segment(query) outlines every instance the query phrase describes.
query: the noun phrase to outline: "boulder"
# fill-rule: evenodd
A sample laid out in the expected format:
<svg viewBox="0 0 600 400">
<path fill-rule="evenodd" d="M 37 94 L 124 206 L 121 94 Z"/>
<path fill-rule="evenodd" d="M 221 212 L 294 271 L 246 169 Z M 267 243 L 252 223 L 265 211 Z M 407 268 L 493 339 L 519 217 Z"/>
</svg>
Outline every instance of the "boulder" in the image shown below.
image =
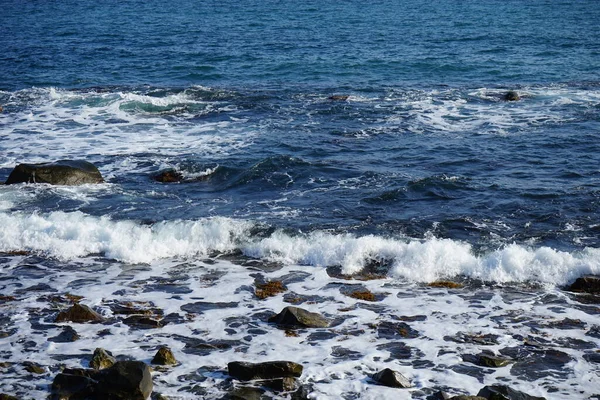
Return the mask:
<svg viewBox="0 0 600 400">
<path fill-rule="evenodd" d="M 96 348 L 93 354 L 92 358 L 90 362 L 90 367 L 96 370 L 100 370 L 108 368 L 112 366 L 117 362 L 115 357 L 109 352 L 104 349 L 100 348 Z"/>
<path fill-rule="evenodd" d="M 381 385 L 397 388 L 408 388 L 413 387 L 408 379 L 398 372 L 390 369 L 385 367 L 385 369 L 373 375 L 372 378 L 374 381 Z"/>
<path fill-rule="evenodd" d="M 512 91 L 508 91 L 505 95 L 504 93 L 504 97 L 503 97 L 505 101 L 516 101 L 520 100 L 521 97 L 519 95 L 516 91 L 510 90 Z"/>
<path fill-rule="evenodd" d="M 569 286 L 568 290 L 574 292 L 580 292 L 587 293 L 600 294 L 600 276 L 589 275 L 583 277 L 577 278 L 575 282 Z"/>
<path fill-rule="evenodd" d="M 6 184 L 27 183 L 44 183 L 56 185 L 70 185 L 95 184 L 105 182 L 96 166 L 86 161 L 80 160 L 61 160 L 51 163 L 29 164 L 20 164 L 15 167 L 7 179 Z"/>
<path fill-rule="evenodd" d="M 276 323 L 280 325 L 297 327 L 324 328 L 329 326 L 329 321 L 319 314 L 317 313 L 310 312 L 301 308 L 290 306 L 283 309 L 280 313 L 268 319 L 268 322 Z"/>
<path fill-rule="evenodd" d="M 71 327 L 70 326 L 66 326 L 61 333 L 56 336 L 49 338 L 48 337 L 48 341 L 58 343 L 65 343 L 72 342 L 76 341 L 80 339 L 80 337 L 76 331 Z"/>
<path fill-rule="evenodd" d="M 228 371 L 229 375 L 237 379 L 245 381 L 254 380 L 261 380 L 282 378 L 289 377 L 297 377 L 301 376 L 303 369 L 302 365 L 289 361 L 277 361 L 258 363 L 254 363 L 235 361 L 228 363 Z"/>
<path fill-rule="evenodd" d="M 152 179 L 158 182 L 165 183 L 171 183 L 180 182 L 184 179 L 183 175 L 179 172 L 173 169 L 168 169 L 159 172 L 151 177 Z"/>
<path fill-rule="evenodd" d="M 93 322 L 101 322 L 105 319 L 99 314 L 87 306 L 77 303 L 68 309 L 59 313 L 56 318 L 55 322 L 60 322 L 69 321 L 78 323 Z"/>
<path fill-rule="evenodd" d="M 161 347 L 157 352 L 151 362 L 152 364 L 163 365 L 176 365 L 177 361 L 174 356 L 171 350 L 167 347 Z"/>
<path fill-rule="evenodd" d="M 494 385 L 490 386 L 486 386 L 478 392 L 477 396 L 483 397 L 489 400 L 546 400 L 545 398 L 539 397 L 531 396 L 527 394 L 510 388 L 510 387 L 503 385 Z"/>
<path fill-rule="evenodd" d="M 51 400 L 77 400 L 81 399 L 96 400 L 145 400 L 150 396 L 153 386 L 149 367 L 141 361 L 121 361 L 116 363 L 110 368 L 98 371 L 91 369 L 65 369 L 55 377 L 51 387 Z"/>
</svg>

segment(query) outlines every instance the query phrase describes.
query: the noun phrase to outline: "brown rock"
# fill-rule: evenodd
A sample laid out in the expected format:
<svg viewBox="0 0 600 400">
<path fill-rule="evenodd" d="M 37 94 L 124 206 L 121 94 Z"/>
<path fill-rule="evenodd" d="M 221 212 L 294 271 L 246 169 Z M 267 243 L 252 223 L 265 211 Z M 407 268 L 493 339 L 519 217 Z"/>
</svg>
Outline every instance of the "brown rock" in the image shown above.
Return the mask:
<svg viewBox="0 0 600 400">
<path fill-rule="evenodd" d="M 76 303 L 71 307 L 67 310 L 60 312 L 57 316 L 55 322 L 60 322 L 69 321 L 78 323 L 93 322 L 101 322 L 105 319 L 99 314 L 91 309 L 87 306 Z"/>
<path fill-rule="evenodd" d="M 575 279 L 577 280 L 573 284 L 569 286 L 568 290 L 574 292 L 592 293 L 593 294 L 600 293 L 600 276 L 596 276 L 590 275 L 591 276 L 586 276 Z"/>
<path fill-rule="evenodd" d="M 372 377 L 374 381 L 381 385 L 398 388 L 408 388 L 413 387 L 408 379 L 398 372 L 390 369 L 385 367 L 385 369 L 377 373 Z"/>
<path fill-rule="evenodd" d="M 112 366 L 116 363 L 116 358 L 109 352 L 104 349 L 100 348 L 96 348 L 93 354 L 92 358 L 90 362 L 90 367 L 96 370 L 100 370 L 108 368 Z"/>
<path fill-rule="evenodd" d="M 157 352 L 151 362 L 152 364 L 163 365 L 176 365 L 177 361 L 174 356 L 171 350 L 167 347 L 161 347 Z"/>
<path fill-rule="evenodd" d="M 180 182 L 184 179 L 183 175 L 179 172 L 173 169 L 169 169 L 160 172 L 152 177 L 152 179 L 158 182 L 165 183 L 173 183 Z"/>
<path fill-rule="evenodd" d="M 256 284 L 255 296 L 260 299 L 264 299 L 270 297 L 276 296 L 277 294 L 285 292 L 287 290 L 281 281 L 274 280 L 270 281 L 260 284 Z"/>
<path fill-rule="evenodd" d="M 257 380 L 272 379 L 290 377 L 297 377 L 301 376 L 303 369 L 302 365 L 289 361 L 277 361 L 258 363 L 240 362 L 242 361 L 236 361 L 228 363 L 228 371 L 229 375 L 237 379 L 245 381 L 252 380 Z"/>
<path fill-rule="evenodd" d="M 302 327 L 323 328 L 329 326 L 329 321 L 319 314 L 310 312 L 301 308 L 289 306 L 283 309 L 280 313 L 268 319 L 268 321 L 281 325 L 288 326 Z"/>
</svg>

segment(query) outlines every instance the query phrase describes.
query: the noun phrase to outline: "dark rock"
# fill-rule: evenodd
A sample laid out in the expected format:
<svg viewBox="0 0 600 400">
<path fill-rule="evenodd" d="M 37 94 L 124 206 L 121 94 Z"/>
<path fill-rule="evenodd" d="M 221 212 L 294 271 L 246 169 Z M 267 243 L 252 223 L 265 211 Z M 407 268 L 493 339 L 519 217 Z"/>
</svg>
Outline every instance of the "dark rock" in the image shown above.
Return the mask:
<svg viewBox="0 0 600 400">
<path fill-rule="evenodd" d="M 144 400 L 148 398 L 152 392 L 153 386 L 150 369 L 145 363 L 138 361 L 119 361 L 109 368 L 104 370 L 96 390 L 100 398 L 106 399 L 125 400 Z"/>
<path fill-rule="evenodd" d="M 15 167 L 7 179 L 6 184 L 27 183 L 44 183 L 56 185 L 70 185 L 95 184 L 105 182 L 96 166 L 86 161 L 80 160 L 62 160 L 51 163 L 29 164 L 20 164 Z"/>
<path fill-rule="evenodd" d="M 54 337 L 50 338 L 48 338 L 48 342 L 49 341 L 57 343 L 64 343 L 73 342 L 79 339 L 80 339 L 80 337 L 77 333 L 72 327 L 68 326 L 66 326 L 61 333 Z"/>
<path fill-rule="evenodd" d="M 451 400 L 489 400 L 484 397 L 479 396 L 461 395 L 457 395 L 459 396 L 454 396 L 448 399 Z"/>
<path fill-rule="evenodd" d="M 512 90 L 510 91 L 508 91 L 503 97 L 505 101 L 517 101 L 521 99 L 521 98 L 517 92 Z"/>
<path fill-rule="evenodd" d="M 304 384 L 306 385 L 301 385 L 296 391 L 291 394 L 291 400 L 309 400 L 309 396 L 314 390 L 311 384 Z"/>
<path fill-rule="evenodd" d="M 167 347 L 161 347 L 157 352 L 151 362 L 152 364 L 163 365 L 176 365 L 177 361 L 174 356 L 171 350 Z"/>
<path fill-rule="evenodd" d="M 135 329 L 147 329 L 162 328 L 165 324 L 160 320 L 141 315 L 133 315 L 123 320 L 123 323 Z"/>
<path fill-rule="evenodd" d="M 68 309 L 59 313 L 56 318 L 54 322 L 60 322 L 69 321 L 78 323 L 93 322 L 101 322 L 105 319 L 99 314 L 91 309 L 87 306 L 77 303 Z"/>
<path fill-rule="evenodd" d="M 419 332 L 411 328 L 408 324 L 402 322 L 382 321 L 377 327 L 378 338 L 393 339 L 403 338 L 407 339 L 412 338 L 416 338 L 420 336 Z"/>
<path fill-rule="evenodd" d="M 280 313 L 268 319 L 268 322 L 270 322 L 286 326 L 306 327 L 313 328 L 324 328 L 329 326 L 329 321 L 319 314 L 310 312 L 301 308 L 290 306 L 283 309 Z"/>
<path fill-rule="evenodd" d="M 66 400 L 89 399 L 87 398 L 96 399 L 94 396 L 95 389 L 99 382 L 89 376 L 84 372 L 87 370 L 65 369 L 63 372 L 58 374 L 54 379 L 51 386 L 51 400 Z"/>
<path fill-rule="evenodd" d="M 345 101 L 350 97 L 347 95 L 333 95 L 328 97 L 328 100 L 339 101 Z"/>
<path fill-rule="evenodd" d="M 503 385 L 494 385 L 492 386 L 486 386 L 482 389 L 481 389 L 477 395 L 485 398 L 489 400 L 547 400 L 542 397 L 535 397 L 519 391 L 514 390 L 507 386 Z"/>
<path fill-rule="evenodd" d="M 258 363 L 240 362 L 235 361 L 228 363 L 228 371 L 229 375 L 240 380 L 248 381 L 249 380 L 282 378 L 287 377 L 297 377 L 301 376 L 303 368 L 302 365 L 288 361 L 278 361 Z"/>
<path fill-rule="evenodd" d="M 167 183 L 171 183 L 180 182 L 184 179 L 183 175 L 179 172 L 173 169 L 168 169 L 163 171 L 162 171 L 157 174 L 152 176 L 152 179 L 158 182 Z"/>
<path fill-rule="evenodd" d="M 276 393 L 283 392 L 289 392 L 297 389 L 298 386 L 297 379 L 293 377 L 284 377 L 280 378 L 262 381 L 259 382 L 261 386 L 265 387 Z"/>
<path fill-rule="evenodd" d="M 600 293 L 600 276 L 585 276 L 583 277 L 577 278 L 575 282 L 569 286 L 568 290 L 573 292 L 594 293 Z"/>
<path fill-rule="evenodd" d="M 40 365 L 32 362 L 24 362 L 23 364 L 24 366 L 26 371 L 31 373 L 34 374 L 38 374 L 38 375 L 46 373 L 46 369 Z"/>
<path fill-rule="evenodd" d="M 96 348 L 93 354 L 92 358 L 90 362 L 90 367 L 95 370 L 99 370 L 108 368 L 112 366 L 116 363 L 116 358 L 109 352 L 101 348 Z"/>
<path fill-rule="evenodd" d="M 471 362 L 482 367 L 497 368 L 503 367 L 513 362 L 513 361 L 507 358 L 494 356 L 489 354 L 482 353 L 476 356 L 468 355 L 464 355 L 463 358 L 464 361 Z"/>
<path fill-rule="evenodd" d="M 372 376 L 372 379 L 379 384 L 390 387 L 401 388 L 408 388 L 412 387 L 412 386 L 409 380 L 398 372 L 387 368 Z"/>
<path fill-rule="evenodd" d="M 257 387 L 252 387 L 244 386 L 242 387 L 238 387 L 234 388 L 231 392 L 220 398 L 220 400 L 264 400 L 263 394 L 265 394 L 265 390 Z"/>
<path fill-rule="evenodd" d="M 0 400 L 20 400 L 17 397 L 2 393 L 0 393 Z M 0 113 L 1 111 L 1 106 L 0 108 Z"/>
</svg>

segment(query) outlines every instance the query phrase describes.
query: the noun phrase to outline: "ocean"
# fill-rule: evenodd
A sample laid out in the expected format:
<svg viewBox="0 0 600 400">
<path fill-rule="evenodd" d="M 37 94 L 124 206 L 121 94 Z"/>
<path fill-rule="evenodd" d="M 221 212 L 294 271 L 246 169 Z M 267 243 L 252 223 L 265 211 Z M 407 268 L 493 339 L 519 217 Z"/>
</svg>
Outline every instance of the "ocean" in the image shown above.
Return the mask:
<svg viewBox="0 0 600 400">
<path fill-rule="evenodd" d="M 0 181 L 4 182 L 16 164 L 75 159 L 95 163 L 107 182 L 73 187 L 38 184 L 0 185 L 0 391 L 24 399 L 46 399 L 53 379 L 62 367 L 88 367 L 92 351 L 99 346 L 121 357 L 149 362 L 160 346 L 170 346 L 180 364 L 153 373 L 154 391 L 172 399 L 221 399 L 245 388 L 226 374 L 227 362 L 289 360 L 305 366 L 298 383 L 316 399 L 425 399 L 439 391 L 475 395 L 483 386 L 499 384 L 546 399 L 598 399 L 600 327 L 598 303 L 565 290 L 576 278 L 600 272 L 600 7 L 596 0 L 474 0 L 338 2 L 272 0 L 228 2 L 185 0 L 169 3 L 153 0 L 3 1 L 0 14 Z M 53 340 L 68 324 L 54 322 L 57 312 L 69 306 L 68 293 L 108 318 L 104 324 L 71 324 L 80 337 L 71 343 Z M 317 312 L 333 321 L 331 328 L 284 330 L 266 320 L 289 304 Z M 398 370 L 412 381 L 411 390 L 375 385 L 370 376 L 383 368 Z M 119 310 L 124 303 L 152 316 L 159 326 L 129 325 Z M 483 352 L 509 358 L 509 365 L 492 369 L 472 361 Z M 263 299 L 255 293 L 261 283 L 281 280 L 287 292 Z M 153 177 L 165 170 L 175 171 L 181 182 L 159 183 Z M 290 398 L 290 394 L 259 388 L 261 398 Z M 38 363 L 46 372 L 34 376 L 23 368 L 29 362 Z M 357 291 L 374 293 L 369 301 L 350 296 Z M 414 335 L 399 334 L 398 324 L 409 326 Z M 508 91 L 519 93 L 519 101 L 505 101 Z M 441 281 L 457 282 L 456 288 L 437 284 Z"/>
</svg>

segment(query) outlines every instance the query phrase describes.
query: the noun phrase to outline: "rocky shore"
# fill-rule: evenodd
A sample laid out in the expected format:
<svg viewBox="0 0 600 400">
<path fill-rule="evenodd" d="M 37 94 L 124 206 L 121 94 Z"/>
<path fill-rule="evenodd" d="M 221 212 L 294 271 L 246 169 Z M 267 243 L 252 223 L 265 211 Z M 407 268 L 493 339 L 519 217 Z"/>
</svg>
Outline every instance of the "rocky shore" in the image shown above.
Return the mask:
<svg viewBox="0 0 600 400">
<path fill-rule="evenodd" d="M 4 399 L 195 399 L 297 399 L 320 398 L 494 399 L 527 400 L 573 396 L 567 389 L 582 362 L 597 370 L 600 327 L 597 323 L 600 301 L 597 277 L 583 277 L 564 290 L 529 286 L 499 287 L 475 281 L 435 282 L 428 285 L 404 284 L 377 276 L 336 276 L 334 270 L 273 265 L 234 254 L 219 254 L 201 261 L 152 266 L 78 262 L 62 263 L 30 254 L 5 254 L 1 257 L 2 279 L 0 342 L 2 355 L 0 392 Z M 588 389 L 580 398 L 599 398 Z M 576 379 L 592 379 L 586 374 Z"/>
</svg>

